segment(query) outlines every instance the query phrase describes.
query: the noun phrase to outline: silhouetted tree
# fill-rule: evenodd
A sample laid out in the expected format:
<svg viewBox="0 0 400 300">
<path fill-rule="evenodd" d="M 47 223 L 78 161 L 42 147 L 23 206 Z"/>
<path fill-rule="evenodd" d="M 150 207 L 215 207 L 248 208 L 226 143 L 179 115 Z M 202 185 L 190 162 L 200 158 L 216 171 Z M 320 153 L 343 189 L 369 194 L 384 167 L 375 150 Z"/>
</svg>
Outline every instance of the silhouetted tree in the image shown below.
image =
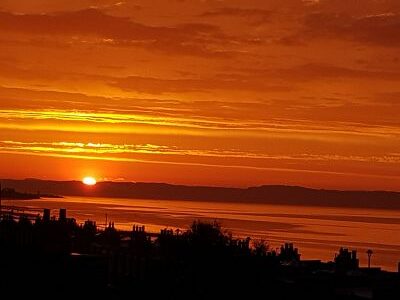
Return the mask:
<svg viewBox="0 0 400 300">
<path fill-rule="evenodd" d="M 214 246 L 225 246 L 227 243 L 228 237 L 222 232 L 221 225 L 215 221 L 211 223 L 210 222 L 194 221 L 188 233 L 189 239 L 194 245 L 202 247 L 207 246 L 209 247 Z"/>
<path fill-rule="evenodd" d="M 262 239 L 258 239 L 260 240 L 254 240 L 252 244 L 253 248 L 253 253 L 258 256 L 263 256 L 267 255 L 268 251 L 269 251 L 269 247 L 268 243 L 264 240 Z"/>
</svg>

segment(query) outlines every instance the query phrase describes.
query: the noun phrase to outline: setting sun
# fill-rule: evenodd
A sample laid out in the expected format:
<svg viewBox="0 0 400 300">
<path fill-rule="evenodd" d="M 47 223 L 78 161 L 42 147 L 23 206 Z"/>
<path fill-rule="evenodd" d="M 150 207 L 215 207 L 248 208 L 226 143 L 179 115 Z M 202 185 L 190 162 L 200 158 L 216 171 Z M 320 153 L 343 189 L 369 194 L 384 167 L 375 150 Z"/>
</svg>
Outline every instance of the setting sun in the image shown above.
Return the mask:
<svg viewBox="0 0 400 300">
<path fill-rule="evenodd" d="M 82 182 L 86 185 L 92 186 L 96 184 L 97 182 L 95 178 L 91 177 L 86 177 L 84 178 L 83 178 Z"/>
</svg>

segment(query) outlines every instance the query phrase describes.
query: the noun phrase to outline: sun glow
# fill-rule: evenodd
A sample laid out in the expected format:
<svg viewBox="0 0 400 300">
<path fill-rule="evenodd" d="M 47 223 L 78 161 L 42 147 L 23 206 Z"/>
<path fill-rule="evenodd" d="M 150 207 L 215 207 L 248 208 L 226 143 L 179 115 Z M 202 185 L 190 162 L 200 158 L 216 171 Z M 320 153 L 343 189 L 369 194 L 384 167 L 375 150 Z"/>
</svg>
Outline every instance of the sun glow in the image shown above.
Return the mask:
<svg viewBox="0 0 400 300">
<path fill-rule="evenodd" d="M 92 186 L 96 184 L 97 182 L 95 178 L 91 177 L 86 177 L 84 178 L 83 178 L 82 182 L 86 185 Z"/>
</svg>

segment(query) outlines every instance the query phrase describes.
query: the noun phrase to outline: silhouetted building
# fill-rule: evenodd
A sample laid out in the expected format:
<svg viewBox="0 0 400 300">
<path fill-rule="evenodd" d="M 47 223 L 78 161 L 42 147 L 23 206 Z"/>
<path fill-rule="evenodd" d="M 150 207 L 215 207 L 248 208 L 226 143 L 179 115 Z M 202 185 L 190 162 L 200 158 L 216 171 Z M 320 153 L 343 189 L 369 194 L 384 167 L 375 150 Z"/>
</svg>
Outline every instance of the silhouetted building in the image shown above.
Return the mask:
<svg viewBox="0 0 400 300">
<path fill-rule="evenodd" d="M 51 217 L 50 212 L 51 214 L 50 209 L 44 209 L 43 214 L 43 221 L 45 222 L 49 222 Z"/>
<path fill-rule="evenodd" d="M 336 265 L 336 269 L 339 271 L 345 271 L 354 270 L 359 268 L 359 260 L 357 257 L 357 251 L 355 250 L 349 251 L 349 249 L 345 248 L 340 248 L 339 253 L 335 254 L 335 258 L 334 261 Z"/>
<path fill-rule="evenodd" d="M 293 244 L 291 243 L 285 243 L 285 244 L 281 246 L 279 256 L 278 256 L 281 262 L 286 263 L 296 263 L 300 261 L 300 255 L 298 251 L 298 248 L 294 248 Z"/>
<path fill-rule="evenodd" d="M 87 220 L 86 222 L 85 220 L 83 227 L 82 226 L 83 231 L 88 232 L 93 235 L 95 235 L 97 231 L 97 226 L 95 221 Z"/>
<path fill-rule="evenodd" d="M 141 256 L 145 255 L 151 243 L 150 238 L 147 234 L 145 230 L 145 226 L 133 225 L 131 235 L 130 243 L 130 247 L 133 252 L 135 256 Z"/>
<path fill-rule="evenodd" d="M 105 228 L 104 232 L 101 233 L 100 237 L 100 241 L 103 245 L 104 247 L 109 249 L 116 248 L 120 246 L 120 242 L 121 240 L 119 232 L 115 229 L 114 222 L 109 222 L 109 224 L 107 228 Z"/>
<path fill-rule="evenodd" d="M 59 221 L 64 222 L 67 220 L 67 213 L 66 209 L 62 208 L 59 211 Z"/>
</svg>

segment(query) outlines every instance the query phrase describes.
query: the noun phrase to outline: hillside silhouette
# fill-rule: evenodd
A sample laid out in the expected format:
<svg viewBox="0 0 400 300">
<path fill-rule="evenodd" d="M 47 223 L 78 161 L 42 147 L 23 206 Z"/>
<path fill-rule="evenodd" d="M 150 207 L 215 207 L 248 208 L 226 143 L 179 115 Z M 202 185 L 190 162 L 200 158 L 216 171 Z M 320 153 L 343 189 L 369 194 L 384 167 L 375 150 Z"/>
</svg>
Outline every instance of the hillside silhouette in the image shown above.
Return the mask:
<svg viewBox="0 0 400 300">
<path fill-rule="evenodd" d="M 333 207 L 351 207 L 387 209 L 400 209 L 400 192 L 374 191 L 347 191 L 316 189 L 294 186 L 265 185 L 257 187 L 239 188 L 176 185 L 161 183 L 105 182 L 100 182 L 96 186 L 88 187 L 77 181 L 53 181 L 33 179 L 17 180 L 5 179 L 1 181 L 3 187 L 12 188 L 20 192 L 29 193 L 54 194 L 65 196 L 78 196 L 124 198 L 139 199 L 170 200 L 203 201 L 228 202 L 255 203 L 286 205 L 328 206 Z"/>
</svg>

